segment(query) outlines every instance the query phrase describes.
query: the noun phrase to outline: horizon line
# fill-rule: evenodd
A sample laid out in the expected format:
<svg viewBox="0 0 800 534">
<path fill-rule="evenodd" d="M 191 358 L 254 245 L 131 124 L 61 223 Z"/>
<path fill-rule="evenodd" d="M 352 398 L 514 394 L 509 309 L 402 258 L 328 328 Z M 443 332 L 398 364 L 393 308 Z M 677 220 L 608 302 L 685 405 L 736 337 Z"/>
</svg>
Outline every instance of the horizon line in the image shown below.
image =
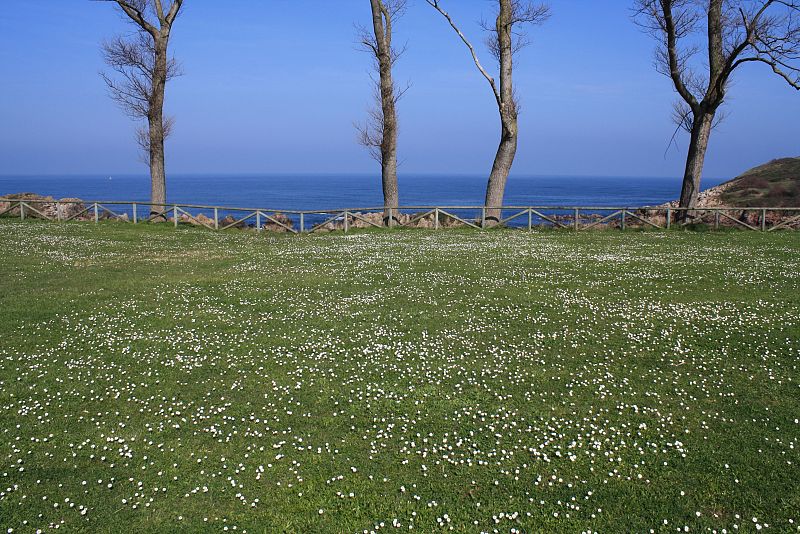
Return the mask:
<svg viewBox="0 0 800 534">
<path fill-rule="evenodd" d="M 200 177 L 205 178 L 216 177 L 220 178 L 245 176 L 252 177 L 260 176 L 267 178 L 290 177 L 342 177 L 346 176 L 362 178 L 371 178 L 380 179 L 380 173 L 360 172 L 312 172 L 248 171 L 227 173 L 223 172 L 176 172 L 167 175 L 167 179 L 171 177 Z M 7 173 L 0 174 L 0 179 L 13 178 L 91 178 L 107 176 L 111 178 L 117 177 L 124 178 L 150 178 L 146 172 L 138 173 L 95 173 Z M 523 173 L 510 175 L 508 179 L 521 178 L 604 178 L 627 179 L 683 179 L 679 176 L 648 175 L 582 174 L 562 174 Z M 419 176 L 442 177 L 488 178 L 488 174 L 474 173 L 413 172 L 398 174 L 398 178 Z M 730 179 L 730 177 L 710 176 L 702 177 L 709 180 Z"/>
</svg>

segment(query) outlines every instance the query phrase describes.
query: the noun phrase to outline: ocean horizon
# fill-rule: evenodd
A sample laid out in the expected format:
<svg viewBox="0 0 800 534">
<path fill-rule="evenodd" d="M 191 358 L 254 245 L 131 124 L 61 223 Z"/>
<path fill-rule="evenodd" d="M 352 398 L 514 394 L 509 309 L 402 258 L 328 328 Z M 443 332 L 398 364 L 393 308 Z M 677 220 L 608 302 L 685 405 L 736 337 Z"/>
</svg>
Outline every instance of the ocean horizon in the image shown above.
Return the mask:
<svg viewBox="0 0 800 534">
<path fill-rule="evenodd" d="M 365 174 L 254 174 L 174 174 L 167 177 L 167 198 L 170 203 L 247 207 L 282 210 L 315 210 L 379 206 L 383 203 L 380 176 Z M 569 206 L 606 206 L 635 207 L 659 204 L 676 199 L 680 195 L 681 178 L 649 177 L 511 175 L 506 188 L 504 205 Z M 94 201 L 133 201 L 145 203 L 149 200 L 150 190 L 149 178 L 146 174 L 130 175 L 0 175 L 0 195 L 29 192 L 57 198 L 73 197 Z M 483 204 L 487 176 L 471 175 L 404 174 L 398 177 L 401 206 L 434 205 L 454 205 L 479 206 Z M 714 187 L 727 179 L 704 179 L 703 188 Z"/>
</svg>

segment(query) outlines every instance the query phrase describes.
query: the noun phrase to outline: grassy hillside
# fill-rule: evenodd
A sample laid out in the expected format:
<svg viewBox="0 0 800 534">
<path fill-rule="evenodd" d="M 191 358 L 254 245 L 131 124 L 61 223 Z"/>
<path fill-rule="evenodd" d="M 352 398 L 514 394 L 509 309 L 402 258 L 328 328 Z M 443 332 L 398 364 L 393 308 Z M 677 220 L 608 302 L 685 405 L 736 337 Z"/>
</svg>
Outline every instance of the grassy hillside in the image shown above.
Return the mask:
<svg viewBox="0 0 800 534">
<path fill-rule="evenodd" d="M 633 532 L 796 532 L 800 517 L 800 233 L 716 233 L 393 231 L 299 237 L 150 226 L 0 220 L 0 457 L 0 531 L 134 532 L 339 533 L 396 531 L 485 533 Z"/>
<path fill-rule="evenodd" d="M 720 197 L 723 205 L 736 206 L 781 207 L 795 207 L 800 206 L 800 158 L 784 158 L 775 160 L 749 170 L 743 174 L 727 183 L 727 187 Z"/>
</svg>

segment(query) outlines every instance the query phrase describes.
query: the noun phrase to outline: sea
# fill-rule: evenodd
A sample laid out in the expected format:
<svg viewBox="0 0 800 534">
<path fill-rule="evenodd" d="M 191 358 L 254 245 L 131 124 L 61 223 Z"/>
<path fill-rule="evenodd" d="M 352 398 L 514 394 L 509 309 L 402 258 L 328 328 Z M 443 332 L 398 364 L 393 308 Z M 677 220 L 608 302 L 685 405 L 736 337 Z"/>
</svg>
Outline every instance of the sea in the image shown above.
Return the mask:
<svg viewBox="0 0 800 534">
<path fill-rule="evenodd" d="M 256 208 L 275 210 L 322 210 L 381 206 L 382 200 L 380 177 L 360 174 L 174 174 L 167 178 L 167 198 L 170 203 Z M 682 179 L 676 178 L 585 176 L 535 176 L 511 175 L 507 185 L 504 204 L 522 206 L 601 206 L 634 207 L 659 204 L 678 198 Z M 143 175 L 94 175 L 0 176 L 0 195 L 24 192 L 31 192 L 56 198 L 75 197 L 92 201 L 133 201 L 146 203 L 149 198 L 149 176 Z M 483 203 L 486 181 L 486 176 L 466 175 L 407 174 L 399 176 L 400 204 L 406 206 L 448 206 L 457 205 L 478 206 Z M 717 185 L 724 180 L 704 179 L 703 188 Z"/>
<path fill-rule="evenodd" d="M 222 207 L 218 211 L 219 218 L 232 217 L 237 220 L 246 217 L 255 209 L 279 212 L 328 210 L 333 213 L 305 214 L 305 228 L 331 220 L 344 219 L 335 210 L 373 208 L 383 205 L 380 176 L 352 174 L 175 174 L 167 177 L 167 201 L 171 203 Z M 512 175 L 508 181 L 504 204 L 508 206 L 591 207 L 619 207 L 632 208 L 661 204 L 679 197 L 681 182 L 679 178 L 600 177 L 576 176 L 528 176 Z M 147 204 L 150 192 L 149 177 L 145 175 L 104 175 L 50 176 L 0 176 L 0 196 L 11 193 L 30 192 L 56 198 L 79 198 L 85 201 L 123 201 Z M 487 177 L 473 175 L 406 174 L 398 177 L 401 206 L 482 206 Z M 477 208 L 447 210 L 452 214 L 465 219 L 478 220 L 482 211 Z M 572 209 L 540 209 L 547 217 L 572 215 Z M 118 214 L 133 218 L 133 206 L 107 205 Z M 188 214 L 213 216 L 213 210 L 187 207 Z M 520 227 L 528 224 L 526 215 L 505 222 L 509 226 Z M 585 216 L 608 215 L 613 212 L 587 208 L 581 212 Z M 302 226 L 300 215 L 288 213 L 295 228 Z M 546 218 L 532 215 L 534 224 L 551 224 Z M 254 227 L 259 219 L 254 214 L 242 223 Z M 505 210 L 501 217 L 506 218 L 519 214 L 519 210 Z M 724 180 L 705 180 L 704 187 L 716 186 Z M 404 213 L 421 213 L 425 210 L 413 208 Z M 249 212 L 224 208 L 251 208 Z M 139 207 L 139 216 L 148 209 Z"/>
</svg>

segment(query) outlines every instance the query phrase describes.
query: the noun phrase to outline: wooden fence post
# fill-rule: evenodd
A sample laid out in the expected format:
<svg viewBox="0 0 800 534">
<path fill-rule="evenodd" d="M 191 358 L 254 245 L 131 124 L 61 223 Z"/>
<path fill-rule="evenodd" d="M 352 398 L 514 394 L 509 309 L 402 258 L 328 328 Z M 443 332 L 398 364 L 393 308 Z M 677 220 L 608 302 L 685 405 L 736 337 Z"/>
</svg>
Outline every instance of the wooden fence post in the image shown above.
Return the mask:
<svg viewBox="0 0 800 534">
<path fill-rule="evenodd" d="M 624 208 L 621 212 L 621 230 L 623 230 L 623 232 L 626 228 L 626 211 Z"/>
<path fill-rule="evenodd" d="M 485 229 L 486 223 L 486 206 L 482 207 L 481 218 L 481 229 Z"/>
<path fill-rule="evenodd" d="M 97 223 L 99 222 L 99 213 L 98 204 L 96 203 L 94 203 L 94 222 Z"/>
<path fill-rule="evenodd" d="M 528 208 L 528 230 L 529 232 L 532 231 L 532 208 Z"/>
<path fill-rule="evenodd" d="M 579 230 L 579 209 L 575 207 L 574 214 L 574 230 L 577 231 Z"/>
<path fill-rule="evenodd" d="M 177 206 L 173 206 L 173 211 L 174 227 L 177 228 L 178 226 L 178 210 Z"/>
<path fill-rule="evenodd" d="M 262 230 L 261 223 L 261 213 L 262 212 L 258 211 L 256 213 L 256 227 L 257 231 L 261 231 Z"/>
<path fill-rule="evenodd" d="M 19 203 L 20 217 L 20 219 L 23 220 L 25 219 L 24 204 L 21 200 Z"/>
<path fill-rule="evenodd" d="M 668 207 L 667 209 L 666 220 L 666 229 L 669 230 L 671 226 L 671 208 Z"/>
<path fill-rule="evenodd" d="M 133 224 L 137 224 L 138 223 L 137 204 L 135 203 L 132 204 L 133 214 Z"/>
<path fill-rule="evenodd" d="M 344 216 L 344 232 L 347 233 L 349 229 L 349 212 L 346 210 L 345 209 Z"/>
<path fill-rule="evenodd" d="M 300 215 L 300 231 L 301 235 L 305 230 L 304 226 L 304 213 L 301 212 Z"/>
<path fill-rule="evenodd" d="M 437 206 L 434 211 L 434 229 L 439 229 L 439 209 Z"/>
<path fill-rule="evenodd" d="M 219 221 L 218 208 L 215 207 L 214 210 L 214 228 L 215 230 L 219 230 Z"/>
<path fill-rule="evenodd" d="M 766 221 L 767 209 L 763 207 L 761 215 L 761 230 L 762 232 L 766 231 Z"/>
</svg>

